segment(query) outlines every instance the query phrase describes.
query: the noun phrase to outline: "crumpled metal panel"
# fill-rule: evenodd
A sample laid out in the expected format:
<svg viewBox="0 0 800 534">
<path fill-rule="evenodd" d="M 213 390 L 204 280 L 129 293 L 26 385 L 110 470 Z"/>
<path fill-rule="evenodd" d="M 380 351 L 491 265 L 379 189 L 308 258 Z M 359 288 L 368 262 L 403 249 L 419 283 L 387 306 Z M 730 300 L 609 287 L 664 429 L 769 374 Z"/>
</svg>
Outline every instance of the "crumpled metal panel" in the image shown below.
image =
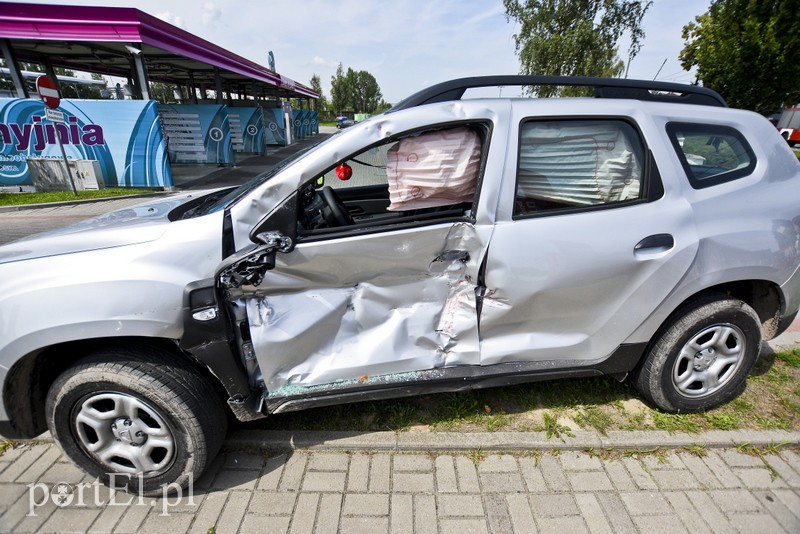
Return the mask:
<svg viewBox="0 0 800 534">
<path fill-rule="evenodd" d="M 267 272 L 260 287 L 244 288 L 251 335 L 266 386 L 271 395 L 290 394 L 296 388 L 356 379 L 369 376 L 407 372 L 461 364 L 480 364 L 475 290 L 477 273 L 483 253 L 482 241 L 472 224 L 458 223 L 411 231 L 299 245 L 291 254 L 279 255 L 275 270 Z M 397 253 L 413 237 L 413 253 Z M 364 246 L 370 250 L 370 257 L 363 256 Z M 338 250 L 335 261 L 328 254 Z M 444 254 L 456 250 L 467 254 Z"/>
</svg>

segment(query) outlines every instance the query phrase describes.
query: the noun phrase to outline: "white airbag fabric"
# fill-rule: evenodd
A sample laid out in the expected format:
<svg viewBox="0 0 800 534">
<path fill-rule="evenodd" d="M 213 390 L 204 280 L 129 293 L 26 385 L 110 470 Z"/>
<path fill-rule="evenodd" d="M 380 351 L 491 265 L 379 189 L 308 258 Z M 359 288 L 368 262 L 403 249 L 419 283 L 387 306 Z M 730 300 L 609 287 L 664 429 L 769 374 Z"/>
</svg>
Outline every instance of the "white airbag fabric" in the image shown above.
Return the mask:
<svg viewBox="0 0 800 534">
<path fill-rule="evenodd" d="M 389 149 L 387 156 L 387 172 L 390 202 L 389 211 L 401 211 L 442 206 L 473 201 L 475 192 L 481 153 L 480 139 L 477 133 L 467 127 L 442 131 L 428 132 L 415 137 L 404 138 Z"/>
</svg>

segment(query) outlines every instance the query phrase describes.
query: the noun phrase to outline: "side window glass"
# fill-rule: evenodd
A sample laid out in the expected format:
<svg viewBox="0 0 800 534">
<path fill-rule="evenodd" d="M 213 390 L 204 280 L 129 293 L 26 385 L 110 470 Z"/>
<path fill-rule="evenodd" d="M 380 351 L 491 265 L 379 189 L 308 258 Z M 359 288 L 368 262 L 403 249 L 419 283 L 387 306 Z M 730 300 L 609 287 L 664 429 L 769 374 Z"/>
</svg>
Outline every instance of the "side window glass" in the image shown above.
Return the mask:
<svg viewBox="0 0 800 534">
<path fill-rule="evenodd" d="M 643 145 L 635 129 L 626 122 L 617 120 L 564 120 L 560 121 L 531 121 L 521 124 L 515 211 L 515 215 L 531 215 L 558 210 L 587 208 L 641 199 L 643 192 Z"/>
<path fill-rule="evenodd" d="M 388 141 L 341 160 L 316 180 L 302 188 L 298 230 L 298 235 L 310 235 L 327 232 L 342 227 L 354 229 L 464 217 L 470 214 L 475 199 L 483 154 L 483 139 L 487 131 L 481 124 L 418 132 Z"/>
<path fill-rule="evenodd" d="M 680 123 L 668 123 L 667 130 L 673 146 L 677 152 L 692 187 L 698 189 L 734 180 L 752 174 L 756 161 L 753 151 L 740 132 L 732 128 L 723 126 Z"/>
</svg>

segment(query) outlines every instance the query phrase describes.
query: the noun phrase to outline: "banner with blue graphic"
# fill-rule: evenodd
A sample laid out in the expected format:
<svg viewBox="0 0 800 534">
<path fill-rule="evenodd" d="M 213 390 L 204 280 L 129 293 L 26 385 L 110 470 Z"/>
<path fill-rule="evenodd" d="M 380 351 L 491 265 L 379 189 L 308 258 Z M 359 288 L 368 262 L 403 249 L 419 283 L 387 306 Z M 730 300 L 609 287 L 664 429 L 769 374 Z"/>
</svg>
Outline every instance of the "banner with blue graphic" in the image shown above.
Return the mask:
<svg viewBox="0 0 800 534">
<path fill-rule="evenodd" d="M 264 115 L 261 107 L 228 107 L 228 113 L 233 149 L 236 152 L 264 154 L 266 147 L 266 143 L 264 123 Z"/>
<path fill-rule="evenodd" d="M 171 187 L 173 183 L 155 101 L 61 100 L 59 111 L 63 112 L 66 124 L 55 125 L 44 118 L 44 103 L 33 99 L 0 99 L 0 139 L 3 143 L 0 153 L 0 186 L 31 186 L 32 182 L 27 162 L 28 157 L 61 158 L 56 131 L 60 132 L 67 158 L 98 160 L 106 187 Z"/>
<path fill-rule="evenodd" d="M 313 111 L 312 113 L 311 111 L 311 131 L 313 135 L 319 134 L 319 120 L 318 113 L 317 111 Z"/>
<path fill-rule="evenodd" d="M 283 112 L 282 108 L 264 108 L 264 117 L 266 125 L 266 130 L 265 130 L 267 145 L 286 145 L 285 126 Z"/>
<path fill-rule="evenodd" d="M 227 106 L 216 104 L 159 104 L 158 108 L 165 137 L 170 161 L 174 163 L 201 163 L 234 164 L 234 158 Z"/>
</svg>

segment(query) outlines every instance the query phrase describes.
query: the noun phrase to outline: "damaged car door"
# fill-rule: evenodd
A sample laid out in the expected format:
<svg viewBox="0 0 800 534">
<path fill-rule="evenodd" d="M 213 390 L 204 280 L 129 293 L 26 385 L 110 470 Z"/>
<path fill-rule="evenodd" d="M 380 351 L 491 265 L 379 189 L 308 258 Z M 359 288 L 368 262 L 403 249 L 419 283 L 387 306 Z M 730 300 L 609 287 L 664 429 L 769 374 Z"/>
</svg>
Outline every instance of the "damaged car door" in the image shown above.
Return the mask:
<svg viewBox="0 0 800 534">
<path fill-rule="evenodd" d="M 479 270 L 486 252 L 492 225 L 477 225 L 474 216 L 486 128 L 462 126 L 412 134 L 361 152 L 325 171 L 318 180 L 305 184 L 289 202 L 296 214 L 297 243 L 278 233 L 261 234 L 262 246 L 230 259 L 217 275 L 217 286 L 223 290 L 232 314 L 246 318 L 246 330 L 239 341 L 245 359 L 254 354 L 256 366 L 249 368 L 251 383 L 266 390 L 267 401 L 302 395 L 325 395 L 329 391 L 418 381 L 420 372 L 459 365 L 480 363 L 478 320 Z M 267 220 L 263 227 L 273 231 L 281 224 Z"/>
</svg>

